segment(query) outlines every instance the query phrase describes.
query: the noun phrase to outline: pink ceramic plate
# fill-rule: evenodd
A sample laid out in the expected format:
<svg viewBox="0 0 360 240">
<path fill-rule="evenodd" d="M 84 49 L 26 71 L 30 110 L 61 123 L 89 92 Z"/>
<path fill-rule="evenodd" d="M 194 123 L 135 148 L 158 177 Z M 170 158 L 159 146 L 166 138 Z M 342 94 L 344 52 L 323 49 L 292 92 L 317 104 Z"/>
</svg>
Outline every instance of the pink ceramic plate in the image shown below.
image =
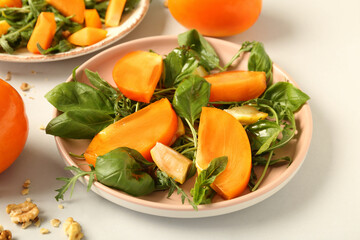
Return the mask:
<svg viewBox="0 0 360 240">
<path fill-rule="evenodd" d="M 272 168 L 257 191 L 253 192 L 246 191 L 240 196 L 231 200 L 224 200 L 216 196 L 212 204 L 199 206 L 199 210 L 195 211 L 188 203 L 182 204 L 179 196 L 175 193 L 169 198 L 167 198 L 167 192 L 156 192 L 144 197 L 134 197 L 120 191 L 109 188 L 97 182 L 93 185 L 92 190 L 101 196 L 117 204 L 130 209 L 141 212 L 154 215 L 181 218 L 195 218 L 219 215 L 224 214 L 243 209 L 259 202 L 270 196 L 283 187 L 295 174 L 299 169 L 304 160 L 310 144 L 312 133 L 312 117 L 310 107 L 306 103 L 296 115 L 296 119 L 298 131 L 296 136 L 281 152 L 277 152 L 278 156 L 285 155 L 289 156 L 293 158 L 293 163 L 288 167 L 284 165 Z M 84 69 L 88 69 L 93 71 L 97 71 L 105 80 L 114 85 L 112 78 L 112 70 L 117 60 L 130 51 L 139 50 L 152 50 L 160 54 L 164 55 L 168 53 L 177 46 L 177 36 L 158 36 L 131 41 L 111 48 L 95 56 L 80 66 L 76 73 L 78 81 L 89 83 L 84 73 Z M 86 169 L 82 164 L 84 161 L 73 158 L 68 153 L 82 154 L 87 147 L 90 141 L 86 140 L 72 140 L 56 137 L 55 139 L 60 153 L 67 165 L 71 165 Z M 240 47 L 239 45 L 218 39 L 207 38 L 218 54 L 223 64 L 229 61 L 233 55 L 237 52 Z M 274 81 L 289 81 L 295 84 L 295 82 L 284 72 L 278 66 L 274 65 Z M 192 187 L 195 179 L 191 179 L 182 186 L 187 193 Z M 246 63 L 242 62 L 240 65 L 236 66 L 237 69 L 246 69 Z M 87 183 L 88 178 L 84 179 Z M 71 81 L 71 75 L 68 80 Z M 57 111 L 55 115 L 59 114 Z"/>
<path fill-rule="evenodd" d="M 78 47 L 72 50 L 67 52 L 50 55 L 46 55 L 34 54 L 28 52 L 26 48 L 18 49 L 14 54 L 0 53 L 0 61 L 17 62 L 46 62 L 53 61 L 62 60 L 84 55 L 95 51 L 103 48 L 126 36 L 129 33 L 142 21 L 146 14 L 149 8 L 150 0 L 140 0 L 136 8 L 127 14 L 124 15 L 119 26 L 115 27 L 111 27 L 105 28 L 108 32 L 105 39 L 97 43 L 90 46 L 84 47 Z"/>
</svg>

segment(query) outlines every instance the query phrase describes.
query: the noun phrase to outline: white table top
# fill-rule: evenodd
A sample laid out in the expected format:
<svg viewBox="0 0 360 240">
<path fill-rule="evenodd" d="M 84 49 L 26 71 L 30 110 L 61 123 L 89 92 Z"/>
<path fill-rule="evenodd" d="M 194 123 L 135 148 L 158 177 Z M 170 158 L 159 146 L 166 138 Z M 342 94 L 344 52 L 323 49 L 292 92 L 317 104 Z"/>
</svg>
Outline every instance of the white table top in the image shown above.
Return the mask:
<svg viewBox="0 0 360 240">
<path fill-rule="evenodd" d="M 253 206 L 237 212 L 216 217 L 197 219 L 173 219 L 142 214 L 116 205 L 91 192 L 87 192 L 83 184 L 77 183 L 73 197 L 62 202 L 64 209 L 59 209 L 54 197 L 55 191 L 62 184 L 54 178 L 71 174 L 63 169 L 65 165 L 58 152 L 53 137 L 39 129 L 51 120 L 52 107 L 42 96 L 56 85 L 66 80 L 74 67 L 79 65 L 96 53 L 68 60 L 48 63 L 0 63 L 0 78 L 4 78 L 8 71 L 12 71 L 12 79 L 9 83 L 21 92 L 20 87 L 22 81 L 34 86 L 26 95 L 22 94 L 26 107 L 30 128 L 28 140 L 23 152 L 13 165 L 0 175 L 0 224 L 12 231 L 14 238 L 18 240 L 47 239 L 66 239 L 62 229 L 53 228 L 49 222 L 53 217 L 63 221 L 68 217 L 72 217 L 82 225 L 86 240 L 113 239 L 246 239 L 353 239 L 360 239 L 360 191 L 358 190 L 360 165 L 359 153 L 360 118 L 359 105 L 360 79 L 358 74 L 360 50 L 360 0 L 330 1 L 320 0 L 316 1 L 306 0 L 300 1 L 274 0 L 263 2 L 263 9 L 259 19 L 253 27 L 244 33 L 225 39 L 239 44 L 246 40 L 256 40 L 264 43 L 266 49 L 273 61 L 286 71 L 311 98 L 309 102 L 312 110 L 314 125 L 313 139 L 306 160 L 297 174 L 285 187 L 271 197 Z M 173 19 L 161 0 L 153 0 L 149 11 L 142 23 L 132 32 L 115 44 L 143 37 L 158 35 L 176 35 L 186 30 Z M 25 230 L 11 222 L 5 211 L 7 204 L 23 202 L 29 196 L 40 208 L 40 215 L 43 220 L 42 227 L 48 228 L 52 232 L 47 235 L 41 235 L 38 228 L 30 227 Z M 32 181 L 29 195 L 25 197 L 20 194 L 22 184 L 27 177 Z"/>
</svg>

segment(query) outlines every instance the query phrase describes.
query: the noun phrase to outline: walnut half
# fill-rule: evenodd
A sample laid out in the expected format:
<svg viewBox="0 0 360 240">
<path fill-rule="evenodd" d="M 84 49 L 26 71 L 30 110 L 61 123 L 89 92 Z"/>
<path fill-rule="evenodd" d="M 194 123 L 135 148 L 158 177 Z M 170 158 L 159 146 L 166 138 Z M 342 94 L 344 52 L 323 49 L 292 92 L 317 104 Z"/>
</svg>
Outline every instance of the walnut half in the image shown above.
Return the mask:
<svg viewBox="0 0 360 240">
<path fill-rule="evenodd" d="M 79 223 L 73 220 L 74 219 L 70 217 L 68 218 L 67 218 L 63 225 L 63 228 L 66 234 L 67 235 L 69 236 L 68 240 L 79 240 L 84 237 L 84 235 L 81 231 L 81 227 Z"/>
<path fill-rule="evenodd" d="M 33 220 L 38 216 L 39 212 L 37 205 L 31 202 L 25 201 L 24 203 L 16 204 L 9 204 L 6 209 L 6 211 L 10 216 L 12 222 L 17 223 L 27 223 Z"/>
<path fill-rule="evenodd" d="M 0 240 L 11 240 L 12 238 L 12 233 L 8 230 L 0 230 Z"/>
</svg>

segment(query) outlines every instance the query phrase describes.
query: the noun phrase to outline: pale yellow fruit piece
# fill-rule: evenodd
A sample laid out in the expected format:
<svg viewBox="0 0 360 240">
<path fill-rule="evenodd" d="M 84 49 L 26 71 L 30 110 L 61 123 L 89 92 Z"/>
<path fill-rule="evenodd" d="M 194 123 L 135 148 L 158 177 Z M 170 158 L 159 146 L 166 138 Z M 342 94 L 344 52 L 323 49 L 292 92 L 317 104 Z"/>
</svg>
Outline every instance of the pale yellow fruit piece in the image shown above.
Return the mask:
<svg viewBox="0 0 360 240">
<path fill-rule="evenodd" d="M 248 105 L 243 105 L 243 106 L 231 108 L 232 109 L 227 109 L 223 110 L 225 111 L 233 116 L 243 125 L 248 125 L 257 122 L 258 120 L 267 118 L 268 114 L 257 110 L 256 108 Z"/>
<path fill-rule="evenodd" d="M 153 160 L 160 170 L 164 171 L 167 175 L 175 180 L 181 184 L 185 182 L 188 170 L 192 163 L 192 161 L 176 151 L 169 147 L 161 143 L 157 142 L 155 146 L 150 150 L 151 155 Z"/>
</svg>

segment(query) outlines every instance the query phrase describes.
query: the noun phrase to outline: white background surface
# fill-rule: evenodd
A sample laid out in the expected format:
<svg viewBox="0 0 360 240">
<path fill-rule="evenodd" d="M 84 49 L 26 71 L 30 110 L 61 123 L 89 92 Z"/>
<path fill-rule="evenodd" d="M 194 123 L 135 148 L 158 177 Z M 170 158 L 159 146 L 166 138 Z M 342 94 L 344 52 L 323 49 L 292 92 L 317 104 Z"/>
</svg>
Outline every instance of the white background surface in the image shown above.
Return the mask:
<svg viewBox="0 0 360 240">
<path fill-rule="evenodd" d="M 359 108 L 360 98 L 359 58 L 360 54 L 360 1 L 356 0 L 330 1 L 320 0 L 315 1 L 307 0 L 300 1 L 272 0 L 263 2 L 263 9 L 261 15 L 255 25 L 245 33 L 225 39 L 239 44 L 246 40 L 255 40 L 263 42 L 271 59 L 287 72 L 311 98 L 310 105 L 312 109 L 314 124 L 313 140 L 306 159 L 302 167 L 295 177 L 280 191 L 268 199 L 244 210 L 222 216 L 200 219 L 174 219 L 147 215 L 123 208 L 101 198 L 92 192 L 87 192 L 84 186 L 77 183 L 72 199 L 61 202 L 66 208 L 58 209 L 54 190 L 60 187 L 61 183 L 54 178 L 71 175 L 62 168 L 66 166 L 58 153 L 52 136 L 48 136 L 39 128 L 51 119 L 52 107 L 42 96 L 56 85 L 66 80 L 74 67 L 81 64 L 96 53 L 69 60 L 49 63 L 23 64 L 0 62 L 0 78 L 4 78 L 8 70 L 13 74 L 10 83 L 21 92 L 19 86 L 25 81 L 34 87 L 25 95 L 22 94 L 26 107 L 30 129 L 28 140 L 23 152 L 13 165 L 0 175 L 0 224 L 13 232 L 14 239 L 19 240 L 46 239 L 67 239 L 61 228 L 57 229 L 52 227 L 49 222 L 53 217 L 63 221 L 71 216 L 82 225 L 86 240 L 115 239 L 217 239 L 360 239 L 360 180 L 359 176 L 360 164 L 359 154 L 360 118 Z M 158 35 L 176 35 L 186 30 L 171 18 L 167 8 L 163 8 L 162 0 L 153 0 L 147 15 L 139 26 L 119 43 L 143 37 Z M 40 215 L 43 220 L 42 227 L 50 228 L 51 234 L 41 235 L 38 228 L 32 226 L 25 230 L 11 222 L 5 211 L 7 204 L 24 202 L 25 197 L 20 194 L 22 184 L 28 177 L 32 182 L 29 195 L 40 208 Z"/>
</svg>

